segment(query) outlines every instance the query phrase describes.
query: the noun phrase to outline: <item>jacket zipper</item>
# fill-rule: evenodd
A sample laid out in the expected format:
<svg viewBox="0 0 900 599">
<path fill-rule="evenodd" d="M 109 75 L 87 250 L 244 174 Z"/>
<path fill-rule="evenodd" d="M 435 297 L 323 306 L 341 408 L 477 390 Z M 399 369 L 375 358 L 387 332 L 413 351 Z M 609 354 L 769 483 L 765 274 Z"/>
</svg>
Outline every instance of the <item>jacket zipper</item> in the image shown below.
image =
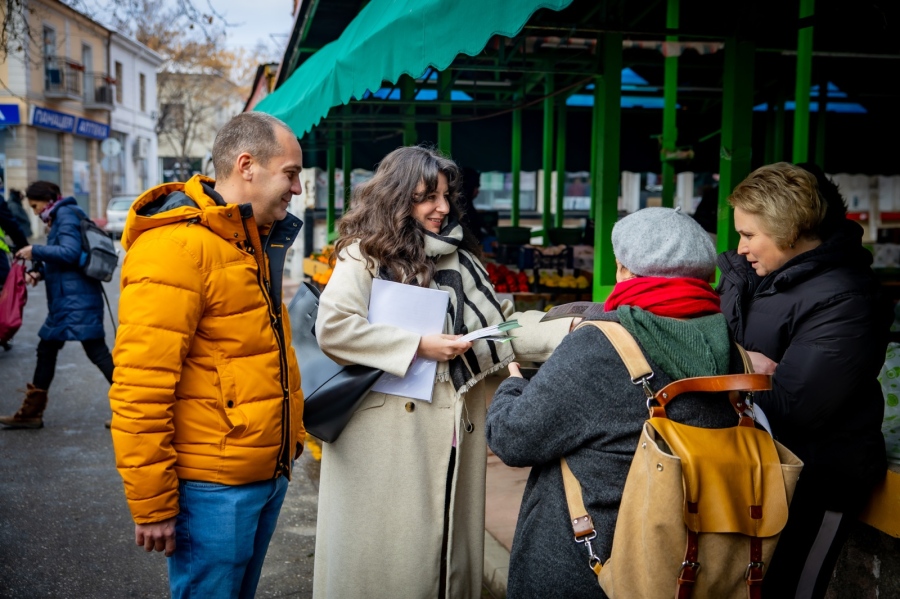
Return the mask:
<svg viewBox="0 0 900 599">
<path fill-rule="evenodd" d="M 274 304 L 269 291 L 269 281 L 265 274 L 265 258 L 264 251 L 260 245 L 262 255 L 256 256 L 256 244 L 247 226 L 246 220 L 242 218 L 242 223 L 247 239 L 251 241 L 250 252 L 254 257 L 258 266 L 257 280 L 266 302 L 270 316 L 270 322 L 279 348 L 280 380 L 282 391 L 282 433 L 280 454 L 276 462 L 273 479 L 282 473 L 290 480 L 291 472 L 290 463 L 291 449 L 289 445 L 289 439 L 291 428 L 290 397 L 287 381 L 287 361 L 286 344 L 283 333 L 283 327 L 280 315 L 276 315 Z"/>
</svg>

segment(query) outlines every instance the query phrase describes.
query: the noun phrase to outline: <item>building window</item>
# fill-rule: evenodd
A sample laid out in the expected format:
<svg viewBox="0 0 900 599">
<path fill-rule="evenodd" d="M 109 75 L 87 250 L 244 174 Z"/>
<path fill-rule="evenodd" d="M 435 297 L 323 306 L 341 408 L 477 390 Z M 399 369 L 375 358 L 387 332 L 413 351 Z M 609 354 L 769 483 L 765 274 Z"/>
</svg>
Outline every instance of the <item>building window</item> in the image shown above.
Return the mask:
<svg viewBox="0 0 900 599">
<path fill-rule="evenodd" d="M 88 214 L 90 214 L 90 184 L 91 180 L 90 173 L 90 142 L 87 138 L 73 137 L 73 181 L 74 195 L 80 207 Z"/>
<path fill-rule="evenodd" d="M 161 123 L 164 131 L 178 131 L 183 129 L 185 125 L 185 121 L 184 104 L 179 103 L 161 104 Z"/>
<path fill-rule="evenodd" d="M 140 109 L 142 112 L 146 112 L 146 79 L 145 74 L 141 73 L 139 76 L 139 82 L 140 104 Z"/>
<path fill-rule="evenodd" d="M 59 134 L 46 131 L 37 131 L 37 155 L 38 179 L 61 185 L 61 163 L 60 136 Z"/>
<path fill-rule="evenodd" d="M 115 64 L 116 95 L 116 100 L 120 105 L 123 101 L 123 92 L 122 92 L 124 83 L 123 78 L 123 68 L 122 63 L 117 61 Z"/>
<path fill-rule="evenodd" d="M 45 25 L 43 28 L 43 35 L 44 57 L 53 57 L 56 53 L 56 33 L 54 29 Z"/>
</svg>

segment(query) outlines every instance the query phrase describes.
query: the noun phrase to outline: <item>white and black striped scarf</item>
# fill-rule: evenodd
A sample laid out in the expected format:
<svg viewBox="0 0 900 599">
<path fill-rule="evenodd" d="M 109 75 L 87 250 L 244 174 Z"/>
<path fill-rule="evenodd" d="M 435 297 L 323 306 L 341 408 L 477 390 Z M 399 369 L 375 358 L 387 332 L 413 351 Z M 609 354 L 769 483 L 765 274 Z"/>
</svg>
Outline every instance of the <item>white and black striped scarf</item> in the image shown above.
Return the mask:
<svg viewBox="0 0 900 599">
<path fill-rule="evenodd" d="M 450 295 L 448 310 L 453 334 L 463 334 L 503 322 L 504 318 L 500 303 L 495 294 L 487 273 L 478 259 L 468 251 L 460 248 L 463 238 L 463 227 L 454 222 L 449 222 L 438 235 L 425 231 L 425 255 L 435 259 L 435 271 L 431 287 L 447 291 Z M 486 376 L 504 367 L 514 359 L 511 343 L 498 343 L 483 340 L 474 342 L 470 350 L 448 362 L 440 363 L 438 369 L 438 381 L 451 381 L 458 397 Z"/>
</svg>

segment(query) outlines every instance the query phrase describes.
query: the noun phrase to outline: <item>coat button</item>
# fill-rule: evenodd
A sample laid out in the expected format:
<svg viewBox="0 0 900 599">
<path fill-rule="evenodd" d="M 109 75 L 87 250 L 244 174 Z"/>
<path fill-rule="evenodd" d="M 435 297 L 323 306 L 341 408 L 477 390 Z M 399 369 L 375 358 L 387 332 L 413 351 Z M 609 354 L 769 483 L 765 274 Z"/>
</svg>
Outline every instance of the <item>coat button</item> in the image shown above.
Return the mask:
<svg viewBox="0 0 900 599">
<path fill-rule="evenodd" d="M 415 409 L 415 404 L 412 402 L 408 402 L 405 404 L 405 408 L 407 412 L 413 412 Z"/>
<path fill-rule="evenodd" d="M 232 408 L 234 404 L 235 403 L 231 400 L 228 400 L 226 404 L 228 406 L 226 407 Z"/>
<path fill-rule="evenodd" d="M 238 238 L 239 236 L 237 232 L 236 231 L 233 235 L 234 238 Z"/>
<path fill-rule="evenodd" d="M 231 218 L 232 217 L 232 213 L 231 212 L 227 212 L 229 213 L 226 213 L 227 218 Z"/>
</svg>

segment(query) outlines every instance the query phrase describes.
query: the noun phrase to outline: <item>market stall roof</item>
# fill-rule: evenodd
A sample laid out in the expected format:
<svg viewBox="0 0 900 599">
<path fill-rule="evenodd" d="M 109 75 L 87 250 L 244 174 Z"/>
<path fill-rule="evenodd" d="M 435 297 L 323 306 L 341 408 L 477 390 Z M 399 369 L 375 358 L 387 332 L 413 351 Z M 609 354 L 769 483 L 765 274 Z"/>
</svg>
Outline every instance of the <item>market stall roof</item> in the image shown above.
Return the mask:
<svg viewBox="0 0 900 599">
<path fill-rule="evenodd" d="M 481 0 L 455 0 L 450 11 L 443 0 L 372 0 L 359 13 L 337 40 L 325 46 L 310 57 L 274 92 L 257 105 L 256 109 L 282 119 L 301 137 L 326 116 L 331 108 L 380 89 L 383 81 L 396 82 L 404 73 L 417 78 L 429 65 L 441 70 L 448 68 L 458 54 L 478 55 L 493 35 L 515 36 L 537 9 L 563 10 L 574 0 L 522 0 L 492 3 Z"/>
</svg>

